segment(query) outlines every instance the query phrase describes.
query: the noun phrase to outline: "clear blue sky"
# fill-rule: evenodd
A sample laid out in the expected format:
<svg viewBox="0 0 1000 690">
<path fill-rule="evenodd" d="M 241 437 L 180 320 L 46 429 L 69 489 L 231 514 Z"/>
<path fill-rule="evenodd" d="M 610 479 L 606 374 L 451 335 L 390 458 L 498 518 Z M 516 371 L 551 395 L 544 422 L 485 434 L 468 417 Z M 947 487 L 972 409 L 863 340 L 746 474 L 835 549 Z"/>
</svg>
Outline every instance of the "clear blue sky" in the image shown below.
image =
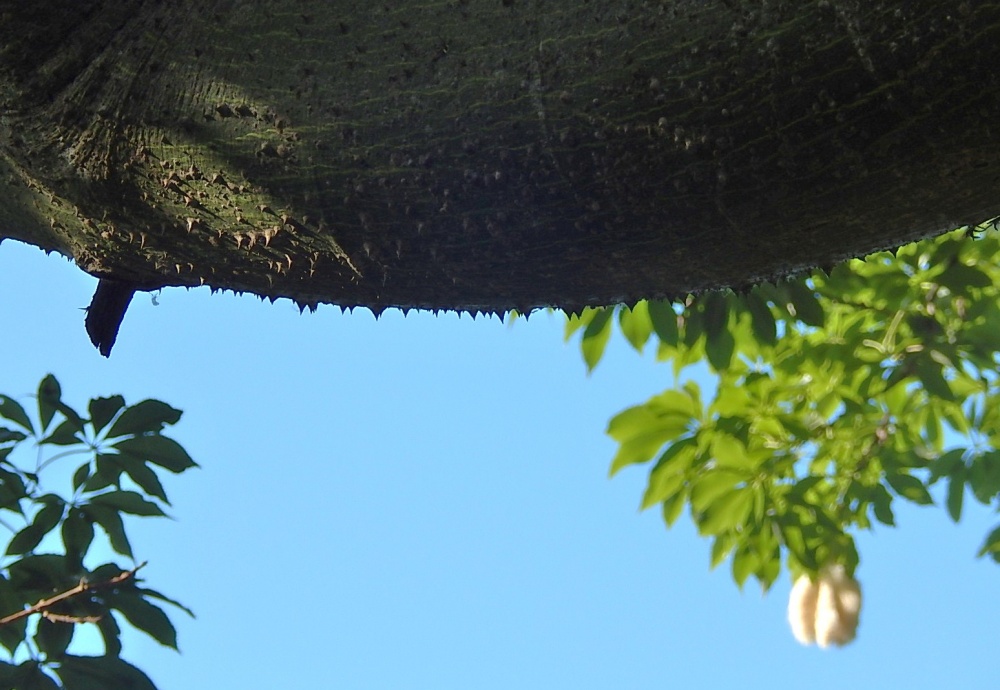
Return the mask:
<svg viewBox="0 0 1000 690">
<path fill-rule="evenodd" d="M 752 583 L 741 594 L 724 566 L 708 571 L 708 543 L 699 539 L 685 517 L 667 533 L 656 511 L 636 511 L 646 476 L 643 468 L 606 478 L 614 446 L 603 432 L 610 415 L 670 385 L 669 367 L 637 355 L 616 335 L 601 366 L 588 378 L 577 347 L 562 343 L 562 320 L 542 313 L 508 327 L 499 321 L 389 312 L 378 322 L 365 310 L 346 315 L 329 306 L 302 316 L 289 302 L 175 289 L 135 298 L 110 361 L 100 357 L 87 340 L 82 321 L 96 282 L 60 258 L 8 241 L 0 245 L 1 392 L 24 400 L 48 371 L 59 377 L 67 401 L 81 408 L 91 396 L 122 393 L 130 403 L 153 396 L 186 412 L 172 433 L 203 467 L 167 481 L 176 520 L 132 519 L 130 534 L 148 584 L 194 608 L 197 620 L 171 612 L 179 630 L 180 656 L 137 634 L 126 637 L 124 656 L 150 674 L 161 690 L 306 688 L 467 690 L 649 688 L 995 688 L 1000 567 L 973 555 L 997 516 L 978 509 L 956 528 L 941 508 L 899 509 L 897 527 L 860 538 L 865 601 L 859 638 L 848 648 L 824 652 L 796 644 L 785 621 L 787 577 L 764 598 Z"/>
</svg>

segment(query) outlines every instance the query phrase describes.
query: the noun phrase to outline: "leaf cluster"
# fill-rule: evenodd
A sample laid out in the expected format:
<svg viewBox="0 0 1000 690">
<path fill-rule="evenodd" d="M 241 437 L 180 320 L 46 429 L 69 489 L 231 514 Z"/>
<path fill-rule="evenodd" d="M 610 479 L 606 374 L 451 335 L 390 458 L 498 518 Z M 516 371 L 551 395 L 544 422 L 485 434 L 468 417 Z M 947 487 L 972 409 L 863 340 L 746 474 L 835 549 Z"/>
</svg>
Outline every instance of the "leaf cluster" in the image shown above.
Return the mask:
<svg viewBox="0 0 1000 690">
<path fill-rule="evenodd" d="M 0 687 L 87 690 L 99 688 L 156 688 L 144 673 L 121 658 L 119 617 L 168 647 L 177 649 L 176 631 L 164 610 L 154 602 L 165 602 L 192 613 L 177 602 L 146 586 L 136 577 L 119 577 L 129 569 L 112 562 L 93 564 L 91 555 L 97 532 L 103 533 L 112 550 L 134 562 L 133 549 L 125 528 L 124 516 L 164 516 L 169 502 L 159 475 L 164 471 L 176 474 L 197 466 L 182 446 L 160 432 L 179 421 L 181 412 L 158 400 L 145 400 L 129 407 L 121 396 L 91 399 L 85 417 L 64 402 L 58 381 L 51 374 L 42 380 L 37 391 L 37 417 L 30 417 L 23 406 L 12 397 L 0 394 L 0 524 L 12 531 L 0 573 L 0 618 L 32 611 L 0 626 L 0 645 L 9 653 L 9 661 L 0 661 Z M 77 656 L 67 651 L 79 625 L 96 625 L 105 647 L 103 656 Z M 72 459 L 80 463 L 72 473 L 71 490 L 64 495 L 43 489 L 42 476 L 50 477 L 55 463 Z M 78 587 L 83 591 L 47 607 L 37 603 Z M 34 468 L 14 461 L 26 456 L 31 445 L 38 451 Z"/>
<path fill-rule="evenodd" d="M 958 522 L 967 495 L 986 505 L 1000 506 L 1000 392 L 997 369 L 1000 346 L 1000 268 L 994 259 L 1000 249 L 1000 236 L 983 226 L 975 233 L 961 230 L 902 248 L 775 285 L 760 285 L 746 293 L 718 292 L 689 297 L 681 304 L 658 302 L 589 310 L 567 318 L 566 339 L 580 331 L 583 357 L 590 370 L 599 362 L 615 324 L 638 352 L 652 339 L 657 341 L 657 357 L 673 364 L 675 379 L 687 381 L 613 417 L 607 432 L 619 444 L 610 473 L 629 465 L 652 463 L 642 507 L 660 506 L 667 525 L 674 524 L 686 505 L 701 534 L 712 538 L 711 561 L 713 567 L 730 556 L 734 580 L 741 585 L 752 575 L 767 589 L 779 575 L 783 556 L 793 573 L 816 573 L 825 563 L 840 562 L 852 573 L 859 560 L 852 533 L 878 524 L 895 525 L 894 506 L 899 499 L 927 506 L 934 503 L 932 487 L 941 481 L 947 513 Z M 716 389 L 705 394 L 687 373 L 698 363 L 715 374 Z M 1000 562 L 1000 526 L 987 536 L 979 552 Z"/>
</svg>

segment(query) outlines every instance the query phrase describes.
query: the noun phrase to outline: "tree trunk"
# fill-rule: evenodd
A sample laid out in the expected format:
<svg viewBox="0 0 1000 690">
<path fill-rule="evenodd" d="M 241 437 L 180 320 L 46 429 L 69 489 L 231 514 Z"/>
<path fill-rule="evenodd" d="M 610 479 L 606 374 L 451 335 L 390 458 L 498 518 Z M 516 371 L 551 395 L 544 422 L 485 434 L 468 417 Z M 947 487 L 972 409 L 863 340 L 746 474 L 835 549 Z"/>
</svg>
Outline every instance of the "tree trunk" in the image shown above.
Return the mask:
<svg viewBox="0 0 1000 690">
<path fill-rule="evenodd" d="M 0 10 L 0 234 L 64 253 L 92 274 L 141 289 L 203 284 L 300 302 L 491 311 L 556 306 L 569 309 L 750 283 L 890 247 L 1000 214 L 996 188 L 996 123 L 1000 121 L 1000 2 L 839 0 L 676 0 L 669 2 L 558 0 L 451 0 L 417 3 L 291 0 L 4 0 Z"/>
</svg>

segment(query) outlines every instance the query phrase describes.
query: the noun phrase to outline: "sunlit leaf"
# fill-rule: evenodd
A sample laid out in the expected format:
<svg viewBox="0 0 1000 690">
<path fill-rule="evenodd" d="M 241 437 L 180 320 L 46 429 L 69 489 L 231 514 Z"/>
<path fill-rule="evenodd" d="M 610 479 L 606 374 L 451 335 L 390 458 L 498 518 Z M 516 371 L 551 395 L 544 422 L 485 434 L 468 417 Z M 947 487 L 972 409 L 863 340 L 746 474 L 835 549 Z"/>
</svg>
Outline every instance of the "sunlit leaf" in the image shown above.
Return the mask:
<svg viewBox="0 0 1000 690">
<path fill-rule="evenodd" d="M 718 497 L 734 488 L 736 484 L 744 479 L 743 474 L 724 469 L 716 469 L 704 473 L 692 481 L 692 485 L 690 501 L 693 508 L 700 512 L 704 512 Z"/>
<path fill-rule="evenodd" d="M 661 456 L 650 474 L 648 484 L 642 500 L 641 506 L 643 510 L 672 496 L 682 487 L 685 479 L 685 472 L 696 455 L 695 440 L 689 437 L 673 443 Z"/>
<path fill-rule="evenodd" d="M 699 531 L 702 535 L 714 535 L 727 530 L 732 530 L 744 524 L 752 508 L 753 494 L 748 488 L 743 487 L 726 492 L 719 496 L 704 509 L 702 518 L 698 525 Z"/>
<path fill-rule="evenodd" d="M 597 312 L 585 329 L 581 343 L 581 348 L 588 371 L 592 371 L 600 361 L 611 335 L 610 318 L 614 310 L 604 309 Z"/>
<path fill-rule="evenodd" d="M 645 344 L 648 340 L 653 330 L 652 324 L 650 320 L 647 302 L 641 301 L 631 308 L 623 307 L 619 313 L 620 329 L 634 349 L 641 352 Z"/>
</svg>

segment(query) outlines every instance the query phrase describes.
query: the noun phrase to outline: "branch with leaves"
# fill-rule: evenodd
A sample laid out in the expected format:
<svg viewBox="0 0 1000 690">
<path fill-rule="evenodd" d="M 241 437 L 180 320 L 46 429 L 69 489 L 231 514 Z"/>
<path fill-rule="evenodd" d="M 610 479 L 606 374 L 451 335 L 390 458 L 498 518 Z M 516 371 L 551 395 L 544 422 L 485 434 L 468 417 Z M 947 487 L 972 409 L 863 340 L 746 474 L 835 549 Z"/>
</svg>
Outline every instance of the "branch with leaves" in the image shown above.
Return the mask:
<svg viewBox="0 0 1000 690">
<path fill-rule="evenodd" d="M 598 365 L 617 320 L 620 331 L 638 352 L 654 339 L 658 358 L 672 365 L 677 386 L 612 417 L 607 432 L 619 445 L 610 472 L 650 462 L 648 485 L 641 502 L 642 509 L 658 506 L 668 527 L 687 509 L 701 535 L 712 539 L 711 566 L 730 559 L 734 580 L 741 586 L 752 576 L 769 589 L 785 566 L 795 575 L 816 576 L 837 565 L 851 578 L 860 560 L 853 534 L 877 524 L 895 525 L 893 507 L 900 499 L 925 506 L 941 500 L 953 521 L 961 519 L 966 496 L 1000 510 L 1000 268 L 1000 235 L 989 222 L 971 234 L 963 230 L 859 260 L 776 285 L 761 285 L 742 295 L 718 292 L 688 298 L 683 304 L 640 302 L 629 308 L 589 309 L 567 318 L 566 337 L 582 331 L 581 349 L 589 370 Z M 709 399 L 687 371 L 698 364 L 715 375 L 717 386 Z M 1000 563 L 1000 525 L 987 535 L 978 553 Z"/>
<path fill-rule="evenodd" d="M 50 598 L 40 600 L 30 607 L 4 617 L 0 619 L 0 626 L 6 625 L 35 614 L 40 614 L 49 620 L 57 622 L 82 623 L 95 623 L 101 620 L 101 616 L 72 616 L 51 612 L 51 608 L 73 597 L 86 593 L 92 593 L 104 588 L 113 587 L 133 577 L 138 570 L 148 564 L 144 562 L 131 569 L 123 572 L 105 581 L 90 583 L 84 578 L 74 587 Z"/>
<path fill-rule="evenodd" d="M 0 523 L 13 532 L 5 550 L 6 561 L 0 567 L 0 645 L 9 652 L 9 661 L 0 661 L 0 687 L 132 687 L 156 690 L 147 675 L 121 658 L 121 632 L 115 611 L 130 624 L 165 645 L 177 649 L 176 630 L 157 600 L 191 613 L 186 607 L 154 590 L 139 586 L 136 573 L 145 563 L 123 568 L 114 562 L 92 565 L 92 547 L 100 529 L 113 551 L 135 561 L 124 516 L 163 517 L 169 502 L 160 475 L 163 471 L 178 474 L 197 466 L 185 450 L 162 431 L 180 420 L 181 412 L 158 400 L 145 400 L 129 407 L 121 396 L 91 399 L 85 417 L 64 402 L 58 381 L 51 375 L 43 379 L 36 394 L 37 414 L 34 418 L 12 397 L 0 395 Z M 78 656 L 67 651 L 79 625 L 95 625 L 106 648 L 101 656 Z M 51 466 L 83 458 L 72 474 L 72 492 L 66 495 L 46 491 L 42 486 Z M 39 448 L 32 462 L 31 452 L 25 441 Z M 55 539 L 61 541 L 61 552 L 51 552 Z M 57 448 L 61 451 L 45 456 L 47 448 Z"/>
</svg>

